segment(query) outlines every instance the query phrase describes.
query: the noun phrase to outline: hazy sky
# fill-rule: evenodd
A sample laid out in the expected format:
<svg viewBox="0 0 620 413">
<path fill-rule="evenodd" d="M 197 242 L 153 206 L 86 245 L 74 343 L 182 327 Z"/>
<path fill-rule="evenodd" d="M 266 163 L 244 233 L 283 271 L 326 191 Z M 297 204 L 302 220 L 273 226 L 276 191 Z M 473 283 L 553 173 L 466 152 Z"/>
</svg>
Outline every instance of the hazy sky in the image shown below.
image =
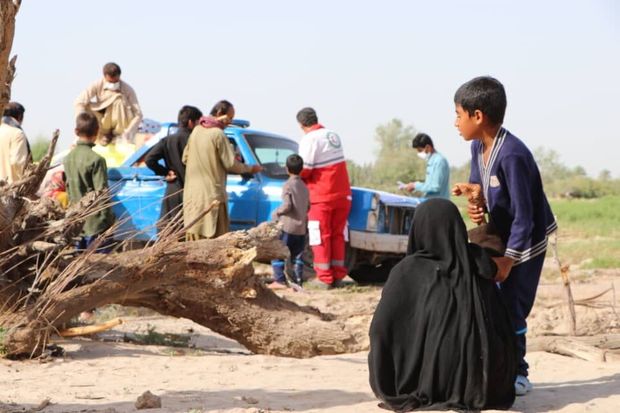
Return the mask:
<svg viewBox="0 0 620 413">
<path fill-rule="evenodd" d="M 174 120 L 182 104 L 194 104 L 207 113 L 217 100 L 225 98 L 234 103 L 238 117 L 250 120 L 253 127 L 298 139 L 301 133 L 294 118 L 298 108 L 314 106 L 322 123 L 340 133 L 347 157 L 361 163 L 373 160 L 376 147 L 373 138 L 376 126 L 395 118 L 428 133 L 453 165 L 461 165 L 469 159 L 469 148 L 454 128 L 454 91 L 464 82 L 478 75 L 492 75 L 504 83 L 509 98 L 505 126 L 532 148 L 543 146 L 557 151 L 567 166 L 583 165 L 591 176 L 606 168 L 620 178 L 620 134 L 618 130 L 620 89 L 620 0 L 549 1 L 535 0 L 405 1 L 283 1 L 95 0 L 24 0 L 17 21 L 13 53 L 18 54 L 18 75 L 13 85 L 13 99 L 26 105 L 25 129 L 31 140 L 39 135 L 49 135 L 55 127 L 61 128 L 63 147 L 72 140 L 74 98 L 91 82 L 100 77 L 102 64 L 112 60 L 120 64 L 124 79 L 135 88 L 145 117 L 161 121 Z"/>
</svg>

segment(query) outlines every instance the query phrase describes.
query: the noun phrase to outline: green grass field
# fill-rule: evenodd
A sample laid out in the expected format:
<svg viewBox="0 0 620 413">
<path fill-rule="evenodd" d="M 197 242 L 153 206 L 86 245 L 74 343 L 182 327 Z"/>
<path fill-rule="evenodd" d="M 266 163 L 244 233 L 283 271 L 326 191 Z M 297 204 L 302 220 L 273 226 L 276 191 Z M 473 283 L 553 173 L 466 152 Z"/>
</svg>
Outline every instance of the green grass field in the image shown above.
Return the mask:
<svg viewBox="0 0 620 413">
<path fill-rule="evenodd" d="M 584 269 L 613 268 L 620 268 L 620 196 L 609 196 L 596 199 L 551 199 L 550 203 L 558 223 L 558 252 L 563 263 L 577 265 Z M 465 212 L 466 203 L 463 198 L 451 198 L 459 207 L 466 223 L 471 227 L 469 220 Z M 551 257 L 553 252 L 549 251 L 547 256 Z"/>
<path fill-rule="evenodd" d="M 583 269 L 610 268 L 620 268 L 620 196 L 609 196 L 601 198 L 588 200 L 576 199 L 558 199 L 550 200 L 551 206 L 557 220 L 559 228 L 558 233 L 558 248 L 561 259 L 567 263 L 580 265 Z"/>
</svg>

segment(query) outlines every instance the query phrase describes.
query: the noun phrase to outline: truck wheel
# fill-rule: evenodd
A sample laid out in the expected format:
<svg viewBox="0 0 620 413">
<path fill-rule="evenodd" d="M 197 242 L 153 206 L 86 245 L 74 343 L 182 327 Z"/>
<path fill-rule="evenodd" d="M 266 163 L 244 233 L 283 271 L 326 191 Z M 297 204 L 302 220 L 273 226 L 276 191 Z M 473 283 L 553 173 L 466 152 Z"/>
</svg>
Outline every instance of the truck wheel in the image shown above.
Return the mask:
<svg viewBox="0 0 620 413">
<path fill-rule="evenodd" d="M 358 249 L 354 248 L 352 248 L 348 242 L 345 245 L 345 266 L 349 272 L 359 265 L 358 253 Z"/>
<path fill-rule="evenodd" d="M 387 261 L 379 265 L 361 264 L 350 270 L 349 271 L 349 277 L 356 281 L 359 284 L 380 284 L 385 283 L 392 267 L 395 264 Z"/>
<path fill-rule="evenodd" d="M 359 284 L 379 284 L 384 283 L 387 279 L 391 268 L 396 264 L 397 260 L 386 260 L 378 265 L 373 265 L 364 259 L 364 252 L 352 247 L 347 242 L 346 249 L 345 264 L 348 270 L 348 275 Z"/>
</svg>

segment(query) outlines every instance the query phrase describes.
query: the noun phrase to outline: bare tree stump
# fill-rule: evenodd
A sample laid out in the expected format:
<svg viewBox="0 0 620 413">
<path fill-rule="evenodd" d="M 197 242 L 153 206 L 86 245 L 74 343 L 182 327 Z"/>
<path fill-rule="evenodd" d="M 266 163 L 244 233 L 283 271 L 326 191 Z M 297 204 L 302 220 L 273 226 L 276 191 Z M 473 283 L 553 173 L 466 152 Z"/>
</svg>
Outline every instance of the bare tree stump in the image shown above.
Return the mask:
<svg viewBox="0 0 620 413">
<path fill-rule="evenodd" d="M 16 56 L 9 60 L 10 53 L 12 48 L 15 28 L 15 17 L 19 10 L 21 0 L 4 0 L 0 2 L 0 21 L 2 25 L 0 27 L 0 115 L 4 110 L 4 106 L 10 101 L 11 91 L 11 86 L 15 73 L 15 68 Z"/>
</svg>

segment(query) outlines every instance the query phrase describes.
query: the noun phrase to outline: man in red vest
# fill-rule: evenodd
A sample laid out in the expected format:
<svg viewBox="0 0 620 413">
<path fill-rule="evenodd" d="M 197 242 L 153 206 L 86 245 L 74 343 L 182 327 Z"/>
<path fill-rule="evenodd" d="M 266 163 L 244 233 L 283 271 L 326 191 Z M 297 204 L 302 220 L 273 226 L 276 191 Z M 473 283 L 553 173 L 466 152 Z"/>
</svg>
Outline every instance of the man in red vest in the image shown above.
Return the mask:
<svg viewBox="0 0 620 413">
<path fill-rule="evenodd" d="M 305 134 L 300 141 L 299 154 L 303 159 L 304 167 L 300 175 L 308 187 L 311 205 L 308 215 L 308 233 L 314 256 L 314 268 L 318 278 L 330 288 L 339 287 L 343 278 L 348 274 L 345 265 L 345 241 L 344 237 L 347 220 L 351 206 L 351 189 L 340 137 L 333 131 L 326 128 L 319 124 L 317 115 L 314 109 L 308 107 L 298 111 L 297 120 Z"/>
</svg>

